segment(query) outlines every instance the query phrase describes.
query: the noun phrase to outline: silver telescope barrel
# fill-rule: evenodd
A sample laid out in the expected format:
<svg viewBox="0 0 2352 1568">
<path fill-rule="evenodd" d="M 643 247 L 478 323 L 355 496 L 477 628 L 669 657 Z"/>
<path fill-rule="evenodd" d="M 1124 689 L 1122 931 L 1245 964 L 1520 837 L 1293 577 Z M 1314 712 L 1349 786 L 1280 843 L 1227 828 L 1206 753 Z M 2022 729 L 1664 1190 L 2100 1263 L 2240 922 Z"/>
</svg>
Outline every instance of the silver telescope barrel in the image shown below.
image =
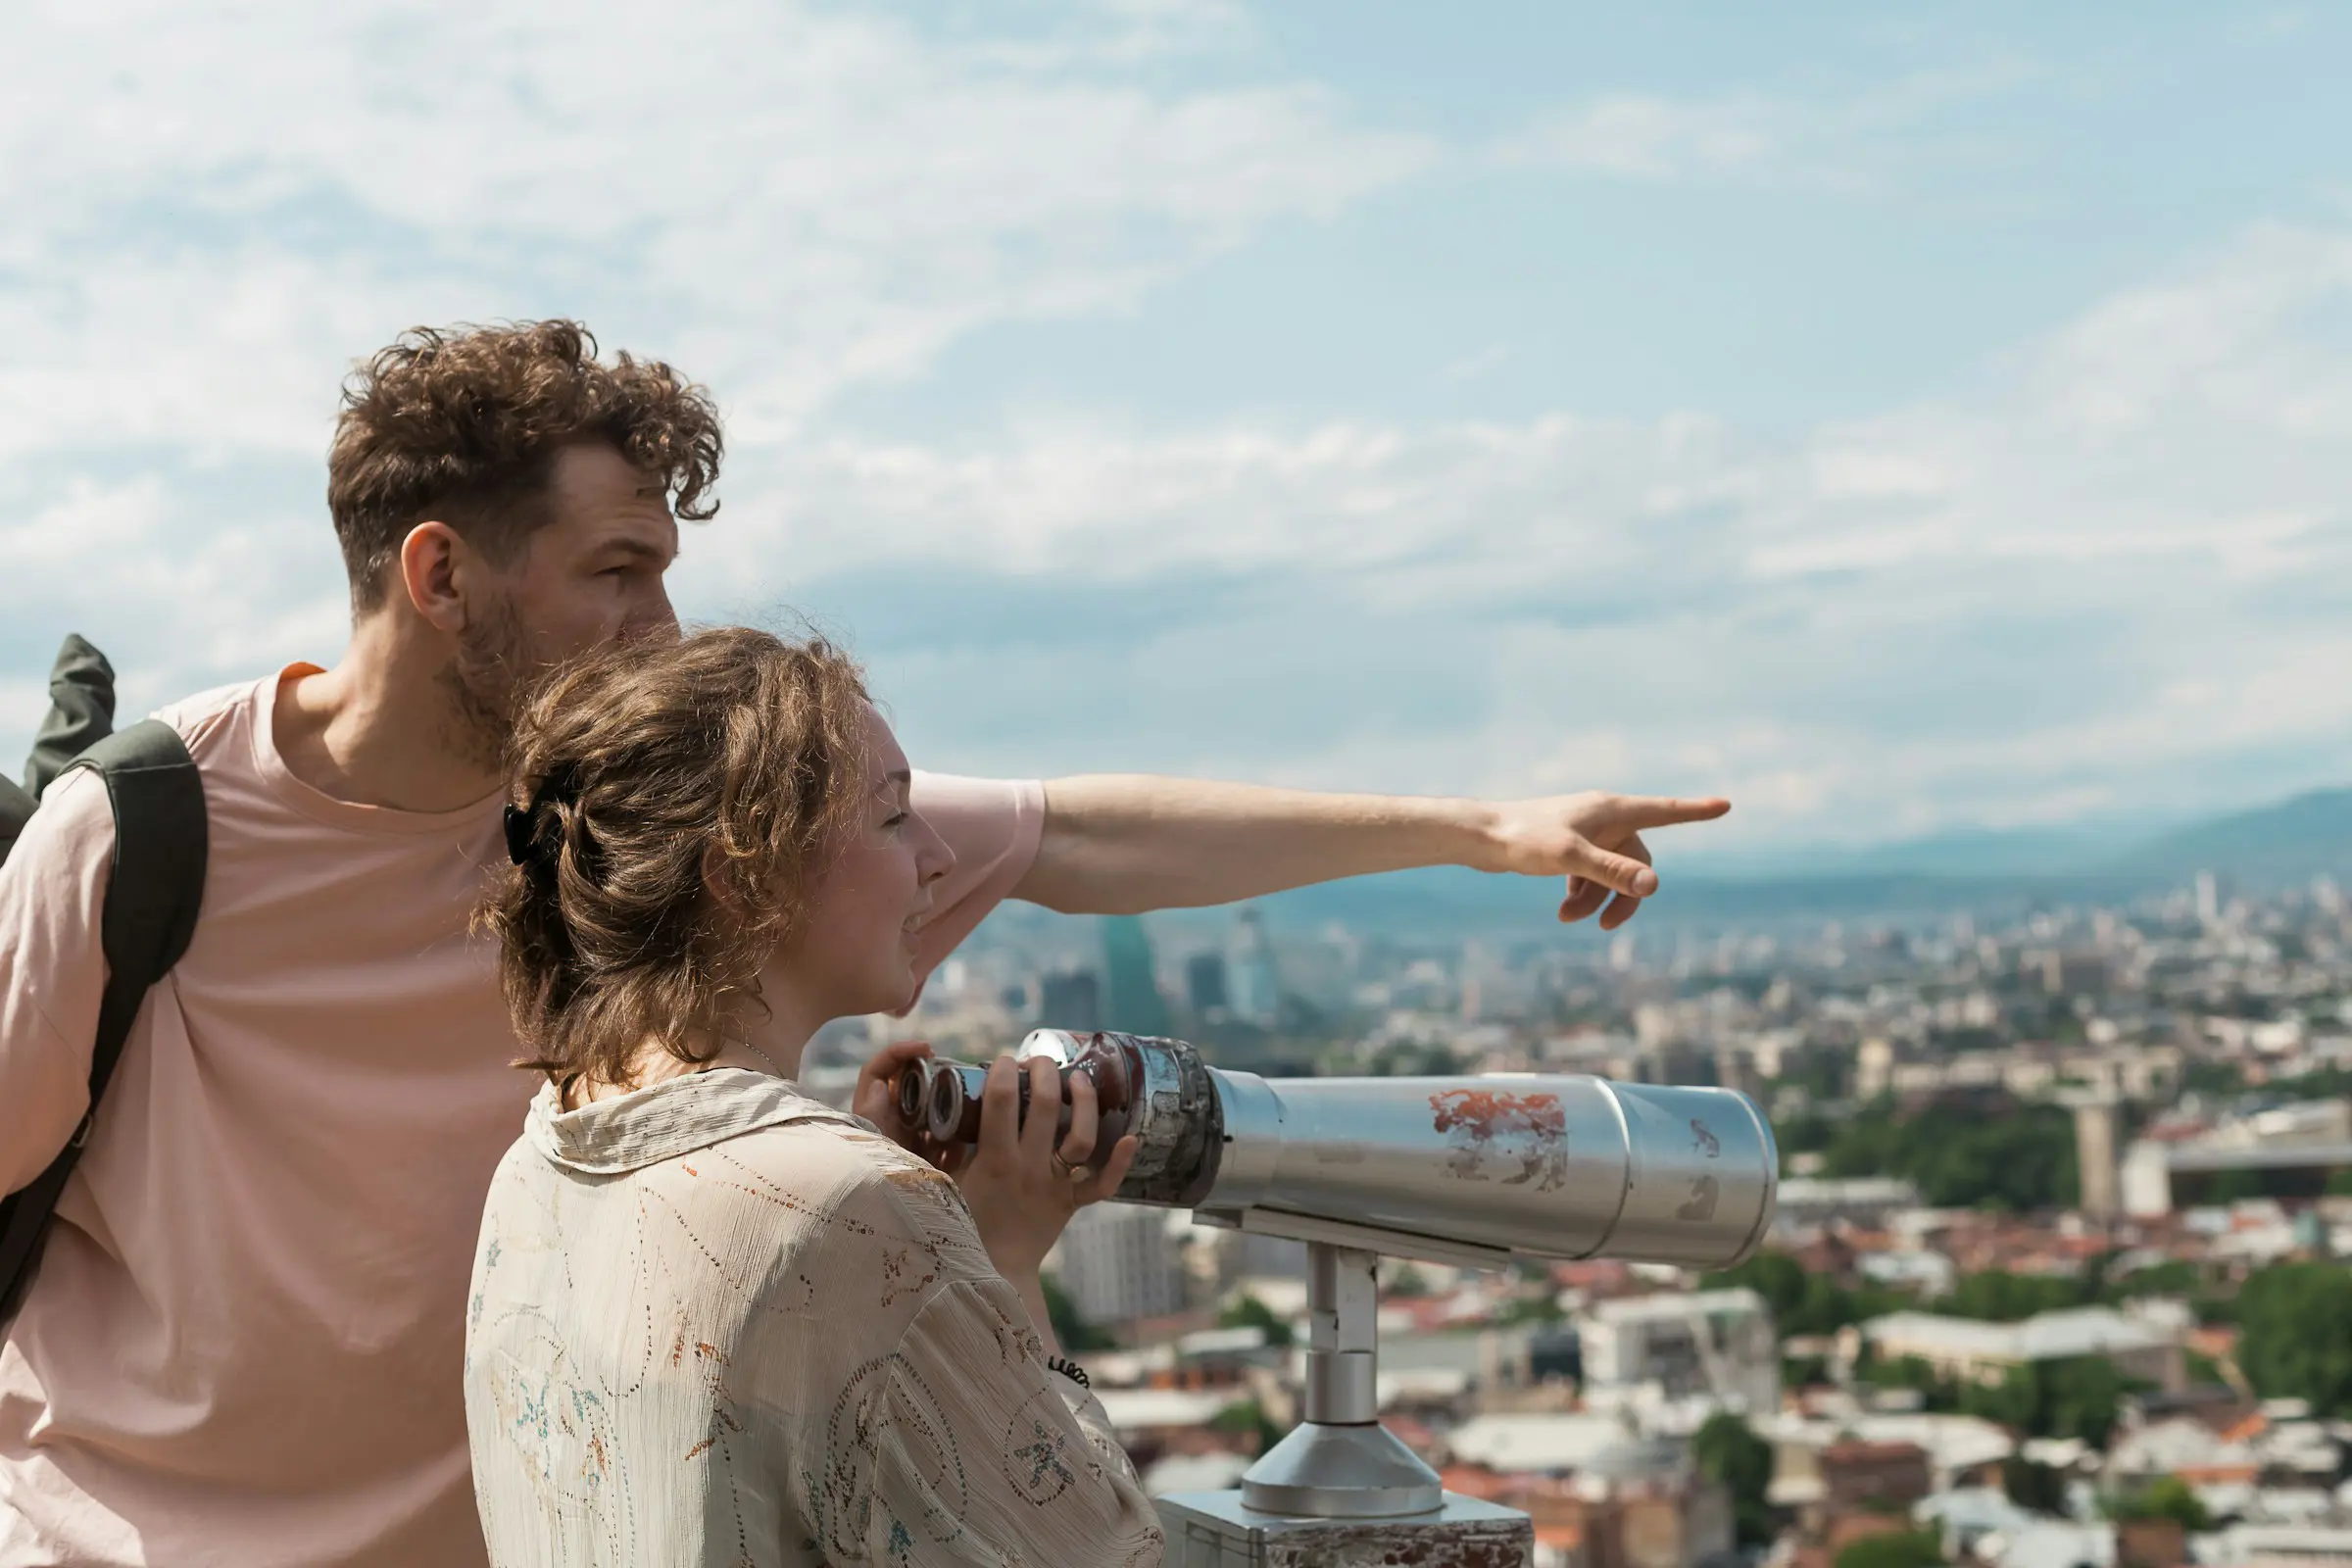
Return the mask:
<svg viewBox="0 0 2352 1568">
<path fill-rule="evenodd" d="M 1401 1255 L 1623 1259 L 1724 1269 L 1751 1254 L 1770 1228 L 1777 1194 L 1778 1151 L 1768 1122 L 1747 1096 L 1722 1089 L 1621 1083 L 1584 1075 L 1514 1074 L 1420 1078 L 1267 1078 L 1209 1066 L 1183 1041 L 1038 1030 L 1017 1054 L 1086 1064 L 1099 1083 L 1124 1072 L 1130 1079 L 1103 1098 L 1123 1100 L 1140 1153 L 1117 1196 L 1123 1200 L 1194 1208 L 1208 1222 Z"/>
</svg>

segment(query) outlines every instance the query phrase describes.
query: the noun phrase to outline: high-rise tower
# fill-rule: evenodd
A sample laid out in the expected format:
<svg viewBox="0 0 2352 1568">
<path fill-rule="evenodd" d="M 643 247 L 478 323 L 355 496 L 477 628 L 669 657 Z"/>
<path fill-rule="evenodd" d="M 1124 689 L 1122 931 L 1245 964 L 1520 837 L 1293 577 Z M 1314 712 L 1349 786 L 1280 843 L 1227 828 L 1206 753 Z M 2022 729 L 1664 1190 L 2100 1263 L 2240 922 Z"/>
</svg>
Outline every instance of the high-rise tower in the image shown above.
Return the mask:
<svg viewBox="0 0 2352 1568">
<path fill-rule="evenodd" d="M 1271 1025 L 1278 1016 L 1281 998 L 1280 982 L 1272 949 L 1259 912 L 1251 906 L 1240 912 L 1228 952 L 1228 983 L 1230 1010 L 1237 1019 L 1261 1025 Z"/>
<path fill-rule="evenodd" d="M 1103 1027 L 1129 1033 L 1165 1037 L 1173 1033 L 1173 1020 L 1165 999 L 1158 987 L 1150 940 L 1141 919 L 1133 915 L 1103 916 L 1101 927 L 1105 984 L 1102 1010 Z"/>
</svg>

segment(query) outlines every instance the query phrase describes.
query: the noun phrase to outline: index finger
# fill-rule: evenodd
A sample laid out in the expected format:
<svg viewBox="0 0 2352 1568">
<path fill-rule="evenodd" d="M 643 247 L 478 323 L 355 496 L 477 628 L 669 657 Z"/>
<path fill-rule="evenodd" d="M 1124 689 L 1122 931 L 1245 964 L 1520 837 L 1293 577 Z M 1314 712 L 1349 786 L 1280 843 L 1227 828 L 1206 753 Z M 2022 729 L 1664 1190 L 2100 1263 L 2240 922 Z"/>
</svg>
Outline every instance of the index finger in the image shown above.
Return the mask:
<svg viewBox="0 0 2352 1568">
<path fill-rule="evenodd" d="M 864 1064 L 862 1071 L 877 1076 L 895 1076 L 898 1071 L 912 1061 L 929 1057 L 932 1054 L 932 1048 L 926 1040 L 897 1041 L 885 1046 L 871 1055 Z"/>
<path fill-rule="evenodd" d="M 1608 807 L 1608 814 L 1614 824 L 1640 829 L 1712 820 L 1728 813 L 1732 804 L 1725 798 L 1619 797 Z"/>
</svg>

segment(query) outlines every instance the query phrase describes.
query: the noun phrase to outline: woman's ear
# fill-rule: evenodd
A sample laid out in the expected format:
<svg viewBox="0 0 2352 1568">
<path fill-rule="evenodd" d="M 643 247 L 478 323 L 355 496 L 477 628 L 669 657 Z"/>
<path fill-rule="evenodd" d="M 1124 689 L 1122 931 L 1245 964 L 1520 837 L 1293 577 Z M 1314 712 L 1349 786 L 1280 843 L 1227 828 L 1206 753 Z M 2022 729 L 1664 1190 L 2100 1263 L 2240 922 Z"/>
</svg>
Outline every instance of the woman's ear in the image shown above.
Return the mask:
<svg viewBox="0 0 2352 1568">
<path fill-rule="evenodd" d="M 700 875 L 707 894 L 719 908 L 740 919 L 746 914 L 734 896 L 727 877 L 727 859 L 720 846 L 714 842 L 706 847 L 700 860 Z"/>
</svg>

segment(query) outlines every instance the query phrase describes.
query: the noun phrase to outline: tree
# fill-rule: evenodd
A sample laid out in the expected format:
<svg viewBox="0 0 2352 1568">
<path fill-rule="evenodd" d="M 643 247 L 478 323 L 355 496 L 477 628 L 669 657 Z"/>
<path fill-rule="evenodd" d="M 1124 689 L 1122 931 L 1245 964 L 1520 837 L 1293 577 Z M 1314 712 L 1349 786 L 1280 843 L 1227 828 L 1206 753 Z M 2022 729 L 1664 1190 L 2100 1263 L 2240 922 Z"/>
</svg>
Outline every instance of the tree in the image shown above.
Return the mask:
<svg viewBox="0 0 2352 1568">
<path fill-rule="evenodd" d="M 1840 1549 L 1834 1560 L 1834 1568 L 1936 1568 L 1945 1560 L 1939 1537 L 1932 1531 L 1898 1530 L 1868 1536 L 1853 1542 Z"/>
<path fill-rule="evenodd" d="M 1218 1319 L 1221 1327 L 1252 1327 L 1262 1330 L 1267 1345 L 1275 1348 L 1285 1348 L 1292 1345 L 1294 1337 L 1291 1325 L 1276 1314 L 1263 1301 L 1252 1296 L 1244 1295 L 1225 1308 Z"/>
<path fill-rule="evenodd" d="M 1850 1291 L 1840 1287 L 1834 1278 L 1808 1271 L 1799 1261 L 1785 1253 L 1763 1251 L 1731 1270 L 1706 1276 L 1703 1288 L 1712 1290 L 1744 1287 L 1755 1290 L 1771 1309 L 1781 1336 L 1824 1335 L 1909 1304 L 1908 1298 L 1881 1287 L 1867 1284 Z"/>
<path fill-rule="evenodd" d="M 2066 1480 L 2063 1472 L 2053 1467 L 2013 1455 L 2002 1464 L 2002 1490 L 2014 1505 L 2030 1512 L 2048 1514 L 2065 1514 L 2068 1503 Z"/>
<path fill-rule="evenodd" d="M 1114 1348 L 1117 1342 L 1107 1333 L 1086 1320 L 1053 1275 L 1045 1273 L 1040 1280 L 1047 1306 L 1050 1322 L 1055 1338 L 1067 1352 L 1078 1353 Z"/>
<path fill-rule="evenodd" d="M 1775 1466 L 1772 1446 L 1756 1436 L 1740 1416 L 1720 1410 L 1703 1423 L 1692 1439 L 1691 1451 L 1694 1464 L 1702 1476 L 1725 1487 L 1732 1496 L 1739 1543 L 1742 1545 L 1768 1544 L 1779 1533 L 1766 1494 Z"/>
<path fill-rule="evenodd" d="M 2096 1280 L 2078 1281 L 2060 1277 L 2020 1275 L 1996 1269 L 1961 1276 L 1948 1297 L 1937 1303 L 1938 1310 L 1954 1316 L 2000 1322 L 2016 1322 L 2044 1312 L 2082 1306 L 2096 1297 Z"/>
<path fill-rule="evenodd" d="M 2328 1263 L 2286 1263 L 2258 1270 L 2246 1279 L 2236 1296 L 2234 1315 L 2241 1329 L 2236 1361 L 2255 1391 L 2267 1397 L 2299 1396 L 2310 1400 L 2316 1415 L 2334 1418 L 2352 1413 L 2352 1270 Z"/>
<path fill-rule="evenodd" d="M 1828 1117 L 1809 1109 L 1790 1116 L 1775 1118 L 1775 1140 L 1781 1154 L 1785 1174 L 1789 1160 L 1793 1155 L 1826 1152 L 1837 1142 L 1838 1124 Z"/>
<path fill-rule="evenodd" d="M 1922 1395 L 1922 1406 L 1930 1411 L 1948 1412 L 1960 1408 L 1961 1395 L 1954 1383 L 1938 1374 L 1931 1363 L 1916 1355 L 1883 1359 L 1873 1358 L 1859 1370 L 1862 1380 L 1874 1387 L 1914 1391 Z"/>
<path fill-rule="evenodd" d="M 2110 1280 L 2104 1293 L 2112 1299 L 2127 1299 L 2133 1297 L 2194 1295 L 2202 1288 L 2203 1279 L 2195 1263 L 2176 1259 L 2155 1263 Z"/>
<path fill-rule="evenodd" d="M 2204 1200 L 2215 1204 L 2228 1204 L 2270 1197 L 2270 1180 L 2266 1172 L 2253 1169 L 2224 1169 L 2213 1175 L 2205 1187 Z"/>
<path fill-rule="evenodd" d="M 2084 1356 L 2017 1365 L 1996 1385 L 1966 1384 L 1959 1391 L 1960 1411 L 2041 1438 L 2077 1438 L 2095 1447 L 2104 1447 L 2115 1424 L 2123 1396 L 2140 1386 L 2118 1371 L 2104 1356 Z"/>
<path fill-rule="evenodd" d="M 2234 1062 L 2199 1059 L 2188 1062 L 2180 1075 L 2180 1088 L 2183 1094 L 2225 1097 L 2241 1093 L 2246 1086 L 2242 1070 Z"/>
<path fill-rule="evenodd" d="M 1223 1407 L 1211 1417 L 1208 1424 L 1213 1431 L 1253 1437 L 1258 1454 L 1267 1451 L 1285 1435 L 1266 1415 L 1260 1404 L 1253 1399 L 1241 1401 Z"/>
<path fill-rule="evenodd" d="M 1409 1261 L 1400 1264 L 1382 1292 L 1391 1299 L 1401 1299 L 1425 1297 L 1431 1294 L 1431 1288 L 1425 1275 Z"/>
<path fill-rule="evenodd" d="M 1890 1100 L 1881 1099 L 1845 1120 L 1824 1157 L 1825 1174 L 1835 1177 L 1900 1175 L 1915 1181 L 1930 1205 L 2020 1211 L 2073 1205 L 2078 1195 L 2073 1119 L 2064 1107 L 2032 1103 L 1992 1117 L 1955 1105 L 1936 1104 L 1906 1118 Z"/>
<path fill-rule="evenodd" d="M 1499 1326 L 1511 1326 L 1530 1323 L 1548 1324 L 1565 1321 L 1566 1313 L 1559 1303 L 1555 1292 L 1544 1292 L 1515 1296 L 1495 1313 L 1494 1321 Z"/>
<path fill-rule="evenodd" d="M 2210 1515 L 2194 1490 L 2178 1476 L 2165 1476 L 2157 1479 L 2144 1488 L 2112 1503 L 2109 1510 L 2117 1520 L 2167 1519 L 2178 1521 L 2185 1532 L 2202 1532 L 2212 1528 Z"/>
</svg>

